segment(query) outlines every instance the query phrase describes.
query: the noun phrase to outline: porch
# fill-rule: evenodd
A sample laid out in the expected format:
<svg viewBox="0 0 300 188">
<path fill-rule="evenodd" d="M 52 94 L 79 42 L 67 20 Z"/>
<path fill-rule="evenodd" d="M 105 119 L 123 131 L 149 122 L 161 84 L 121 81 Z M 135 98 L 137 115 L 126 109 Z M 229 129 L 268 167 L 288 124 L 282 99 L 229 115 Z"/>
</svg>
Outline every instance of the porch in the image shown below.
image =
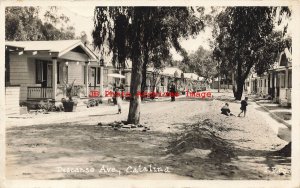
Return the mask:
<svg viewBox="0 0 300 188">
<path fill-rule="evenodd" d="M 65 97 L 64 88 L 66 84 L 70 84 L 75 80 L 75 91 L 77 86 L 78 87 L 84 88 L 82 92 L 84 96 L 87 96 L 89 92 L 89 86 L 96 75 L 91 71 L 92 67 L 100 67 L 100 66 L 97 56 L 79 40 L 67 40 L 63 41 L 28 41 L 6 42 L 6 56 L 7 56 L 5 64 L 6 71 L 5 73 L 7 86 L 14 85 L 20 85 L 20 96 L 19 101 L 34 100 L 51 99 L 55 101 L 60 101 L 61 98 Z M 74 91 L 73 96 L 78 96 L 78 93 Z"/>
<path fill-rule="evenodd" d="M 27 100 L 37 100 L 52 99 L 56 97 L 54 96 L 53 95 L 53 88 L 51 87 L 39 87 L 35 86 L 35 87 L 32 86 L 28 86 L 27 89 Z M 74 88 L 75 91 L 74 92 L 73 90 L 72 96 L 75 96 L 80 97 L 80 95 L 76 91 L 78 88 L 82 88 L 84 86 L 79 85 L 75 85 Z M 58 93 L 62 93 L 63 95 L 63 91 L 62 87 L 64 86 L 58 86 L 57 90 L 58 89 L 59 90 Z M 99 88 L 100 90 L 100 87 Z"/>
<path fill-rule="evenodd" d="M 273 70 L 270 75 L 271 79 L 270 80 L 270 93 L 272 97 L 273 95 L 273 101 L 278 103 L 284 106 L 291 106 L 291 102 L 292 82 L 292 72 L 291 67 L 280 67 L 278 68 Z"/>
</svg>

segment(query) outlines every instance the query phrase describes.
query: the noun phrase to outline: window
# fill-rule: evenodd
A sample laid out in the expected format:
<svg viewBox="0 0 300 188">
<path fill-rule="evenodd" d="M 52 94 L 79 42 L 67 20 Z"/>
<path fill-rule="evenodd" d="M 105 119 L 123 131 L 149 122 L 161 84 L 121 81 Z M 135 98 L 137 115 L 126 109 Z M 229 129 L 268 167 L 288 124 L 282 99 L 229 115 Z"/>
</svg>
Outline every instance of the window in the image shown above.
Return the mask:
<svg viewBox="0 0 300 188">
<path fill-rule="evenodd" d="M 264 79 L 264 87 L 268 86 L 267 85 L 266 81 L 268 80 Z"/>
<path fill-rule="evenodd" d="M 97 84 L 100 84 L 100 67 L 98 67 L 97 70 Z"/>
<path fill-rule="evenodd" d="M 62 67 L 63 71 L 62 69 L 63 75 L 62 73 L 63 77 L 62 75 L 63 79 L 63 82 L 68 83 L 68 66 L 64 66 Z"/>
<path fill-rule="evenodd" d="M 264 86 L 262 84 L 262 80 L 260 80 L 260 87 Z"/>
<path fill-rule="evenodd" d="M 286 75 L 282 74 L 280 76 L 280 86 L 281 88 L 285 88 L 285 76 Z"/>
<path fill-rule="evenodd" d="M 66 64 L 63 62 L 58 62 L 57 67 L 57 78 L 58 84 L 63 84 L 65 82 L 67 83 L 68 76 L 67 71 L 68 67 L 64 65 Z"/>
<path fill-rule="evenodd" d="M 84 84 L 87 84 L 87 78 L 86 80 L 87 73 L 86 75 L 87 66 L 84 66 Z"/>
<path fill-rule="evenodd" d="M 59 67 L 60 63 L 61 62 L 57 62 L 57 84 L 60 84 L 60 65 Z"/>
<path fill-rule="evenodd" d="M 288 78 L 288 88 L 292 88 L 292 71 L 289 71 Z"/>
<path fill-rule="evenodd" d="M 7 49 L 5 52 L 5 85 L 9 85 L 10 83 L 10 63 L 9 52 Z"/>
<path fill-rule="evenodd" d="M 164 86 L 164 77 L 162 77 L 161 80 L 161 86 Z"/>
<path fill-rule="evenodd" d="M 42 84 L 47 81 L 47 63 L 49 62 L 41 60 L 36 60 L 36 84 Z"/>
<path fill-rule="evenodd" d="M 108 83 L 108 69 L 104 69 L 103 72 L 104 72 L 103 75 L 103 81 L 104 85 L 106 85 L 107 87 Z"/>
<path fill-rule="evenodd" d="M 280 81 L 281 79 L 279 74 L 277 72 L 276 74 L 276 78 L 275 76 L 276 80 L 275 78 L 276 83 L 276 87 L 280 87 Z"/>
<path fill-rule="evenodd" d="M 52 78 L 52 61 L 41 60 L 37 60 L 35 61 L 36 67 L 36 84 L 42 84 L 42 86 L 51 86 Z M 61 72 L 60 64 L 61 63 L 57 62 L 57 82 L 58 84 L 61 83 L 60 70 Z"/>
</svg>

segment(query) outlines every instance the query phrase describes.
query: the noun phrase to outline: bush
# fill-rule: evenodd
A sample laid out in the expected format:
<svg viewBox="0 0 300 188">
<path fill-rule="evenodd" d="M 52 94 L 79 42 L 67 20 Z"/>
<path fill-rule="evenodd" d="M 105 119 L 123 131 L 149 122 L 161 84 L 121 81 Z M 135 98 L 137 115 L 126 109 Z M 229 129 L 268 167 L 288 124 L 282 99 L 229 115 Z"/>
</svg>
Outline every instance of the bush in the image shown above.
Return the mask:
<svg viewBox="0 0 300 188">
<path fill-rule="evenodd" d="M 25 101 L 23 101 L 18 105 L 21 107 L 27 107 L 28 105 L 29 104 Z"/>
<path fill-rule="evenodd" d="M 97 106 L 100 104 L 104 103 L 103 102 L 101 98 L 91 98 L 93 99 L 89 99 L 86 104 L 87 104 L 87 108 Z"/>
<path fill-rule="evenodd" d="M 39 109 L 42 109 L 46 111 L 47 112 L 52 111 L 56 111 L 56 108 L 54 103 L 49 99 L 48 100 L 40 101 L 41 102 L 37 105 L 39 105 Z"/>
</svg>

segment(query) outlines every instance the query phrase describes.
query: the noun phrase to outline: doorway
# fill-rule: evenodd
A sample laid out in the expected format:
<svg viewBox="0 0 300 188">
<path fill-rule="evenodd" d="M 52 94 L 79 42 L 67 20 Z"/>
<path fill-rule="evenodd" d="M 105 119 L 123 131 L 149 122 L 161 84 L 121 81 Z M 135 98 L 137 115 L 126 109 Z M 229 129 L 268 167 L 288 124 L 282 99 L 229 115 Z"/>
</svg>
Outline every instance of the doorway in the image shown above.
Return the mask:
<svg viewBox="0 0 300 188">
<path fill-rule="evenodd" d="M 89 86 L 96 87 L 96 68 L 95 67 L 91 67 L 90 69 L 89 80 Z"/>
<path fill-rule="evenodd" d="M 47 64 L 47 87 L 52 87 L 52 64 Z"/>
</svg>

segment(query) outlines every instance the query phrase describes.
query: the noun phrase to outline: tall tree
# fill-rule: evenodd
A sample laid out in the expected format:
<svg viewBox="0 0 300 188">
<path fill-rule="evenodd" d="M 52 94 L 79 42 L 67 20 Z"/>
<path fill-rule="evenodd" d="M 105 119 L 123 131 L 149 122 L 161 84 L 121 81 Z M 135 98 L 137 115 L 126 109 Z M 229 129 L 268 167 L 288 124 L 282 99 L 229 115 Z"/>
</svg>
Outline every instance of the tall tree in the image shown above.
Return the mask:
<svg viewBox="0 0 300 188">
<path fill-rule="evenodd" d="M 60 40 L 75 39 L 75 30 L 73 26 L 61 27 L 59 30 L 55 25 L 61 21 L 66 24 L 69 19 L 65 15 L 56 13 L 53 7 L 46 11 L 45 18 L 46 22 L 43 23 L 41 18 L 39 16 L 39 11 L 40 11 L 39 7 L 6 7 L 5 12 L 5 40 L 11 41 L 15 40 L 16 41 L 26 41 L 49 40 Z"/>
<path fill-rule="evenodd" d="M 219 34 L 216 38 L 217 44 L 214 51 L 217 59 L 223 63 L 227 64 L 227 67 L 233 68 L 234 78 L 236 84 L 236 88 L 234 88 L 234 95 L 236 100 L 240 100 L 242 96 L 244 83 L 252 67 L 259 67 L 262 63 L 267 64 L 275 63 L 275 56 L 270 56 L 266 54 L 275 49 L 266 49 L 266 45 L 277 42 L 273 40 L 275 36 L 273 34 L 276 15 L 277 7 L 229 7 L 219 14 L 217 21 L 219 28 Z M 285 9 L 285 13 L 290 14 L 289 9 Z M 265 57 L 272 58 L 267 60 Z"/>
<path fill-rule="evenodd" d="M 201 45 L 197 50 L 197 51 L 190 55 L 190 60 L 189 64 L 190 70 L 194 70 L 197 74 L 203 77 L 207 80 L 214 78 L 217 73 L 217 62 L 213 59 L 212 52 L 203 48 Z"/>
<path fill-rule="evenodd" d="M 131 87 L 130 89 L 131 95 L 129 112 L 127 120 L 130 123 L 138 124 L 140 119 L 140 96 L 136 95 L 142 90 L 142 85 L 143 75 L 145 75 L 146 69 L 150 62 L 156 58 L 163 59 L 168 58 L 172 46 L 186 58 L 187 54 L 180 44 L 179 39 L 198 34 L 204 27 L 203 22 L 195 12 L 203 13 L 203 8 L 199 8 L 195 9 L 191 7 L 96 7 L 95 12 L 94 20 L 95 27 L 93 33 L 94 45 L 100 49 L 108 41 L 110 51 L 113 52 L 113 64 L 117 67 L 124 67 L 126 57 L 132 60 L 132 68 Z"/>
</svg>

